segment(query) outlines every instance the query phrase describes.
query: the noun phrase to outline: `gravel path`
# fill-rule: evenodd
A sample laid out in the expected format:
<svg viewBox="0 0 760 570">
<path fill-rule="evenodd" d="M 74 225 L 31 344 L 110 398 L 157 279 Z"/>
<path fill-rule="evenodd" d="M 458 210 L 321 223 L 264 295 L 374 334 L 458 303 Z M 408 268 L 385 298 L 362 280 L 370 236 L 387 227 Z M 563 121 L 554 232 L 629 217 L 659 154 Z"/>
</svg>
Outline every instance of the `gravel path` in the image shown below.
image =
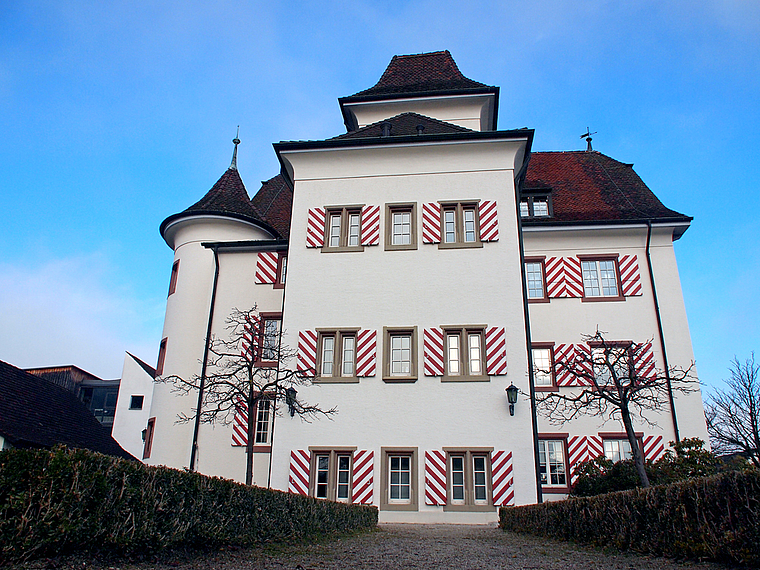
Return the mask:
<svg viewBox="0 0 760 570">
<path fill-rule="evenodd" d="M 291 570 L 364 569 L 509 569 L 660 570 L 725 570 L 725 566 L 703 563 L 679 563 L 660 558 L 651 558 L 625 554 L 609 554 L 550 540 L 503 532 L 494 526 L 455 525 L 383 524 L 375 531 L 311 545 L 282 546 L 277 548 L 223 551 L 188 560 L 154 563 L 92 565 L 79 561 L 58 562 L 52 568 L 101 568 L 113 570 L 146 570 L 156 568 L 167 570 L 254 570 L 287 569 Z M 25 567 L 46 568 L 42 565 Z"/>
</svg>

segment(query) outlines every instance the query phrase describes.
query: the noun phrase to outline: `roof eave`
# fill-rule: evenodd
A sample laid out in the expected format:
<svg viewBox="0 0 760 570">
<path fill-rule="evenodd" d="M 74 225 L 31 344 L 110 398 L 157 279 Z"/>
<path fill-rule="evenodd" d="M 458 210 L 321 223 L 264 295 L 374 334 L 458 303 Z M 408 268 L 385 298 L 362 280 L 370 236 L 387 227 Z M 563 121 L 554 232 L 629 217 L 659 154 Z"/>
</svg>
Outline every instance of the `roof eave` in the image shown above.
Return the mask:
<svg viewBox="0 0 760 570">
<path fill-rule="evenodd" d="M 686 216 L 671 216 L 658 218 L 656 217 L 629 219 L 582 220 L 563 220 L 526 218 L 522 219 L 522 225 L 527 228 L 556 227 L 610 226 L 631 225 L 636 225 L 645 226 L 649 223 L 660 225 L 674 225 L 674 240 L 679 239 L 688 228 L 694 217 Z"/>
<path fill-rule="evenodd" d="M 160 234 L 163 239 L 167 241 L 165 233 L 166 229 L 174 223 L 184 218 L 195 217 L 212 216 L 225 217 L 247 222 L 257 226 L 267 231 L 276 237 L 281 237 L 275 228 L 266 223 L 254 217 L 241 214 L 221 211 L 208 210 L 202 211 L 184 211 L 167 217 L 161 224 L 159 228 Z"/>
</svg>

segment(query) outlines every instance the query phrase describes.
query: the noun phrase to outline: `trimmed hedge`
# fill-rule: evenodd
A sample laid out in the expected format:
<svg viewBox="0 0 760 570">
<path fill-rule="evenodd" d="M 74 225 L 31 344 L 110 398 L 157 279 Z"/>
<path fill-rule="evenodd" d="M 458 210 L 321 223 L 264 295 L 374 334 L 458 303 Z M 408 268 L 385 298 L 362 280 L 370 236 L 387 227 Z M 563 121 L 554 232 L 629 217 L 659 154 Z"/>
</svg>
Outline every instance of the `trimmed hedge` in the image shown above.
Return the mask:
<svg viewBox="0 0 760 570">
<path fill-rule="evenodd" d="M 375 507 L 340 504 L 287 493 L 242 485 L 233 481 L 159 467 L 152 467 L 84 450 L 71 450 L 60 447 L 52 450 L 7 450 L 0 453 L 0 562 L 81 551 L 90 552 L 107 551 L 125 555 L 146 555 L 169 546 L 212 547 L 225 544 L 242 546 L 372 528 L 377 524 L 378 513 Z"/>
<path fill-rule="evenodd" d="M 760 565 L 760 470 L 733 472 L 706 478 L 699 478 L 673 484 L 540 504 L 500 509 L 500 527 L 504 530 L 527 533 L 601 546 L 613 546 L 619 549 L 678 558 L 706 559 L 750 565 Z"/>
</svg>

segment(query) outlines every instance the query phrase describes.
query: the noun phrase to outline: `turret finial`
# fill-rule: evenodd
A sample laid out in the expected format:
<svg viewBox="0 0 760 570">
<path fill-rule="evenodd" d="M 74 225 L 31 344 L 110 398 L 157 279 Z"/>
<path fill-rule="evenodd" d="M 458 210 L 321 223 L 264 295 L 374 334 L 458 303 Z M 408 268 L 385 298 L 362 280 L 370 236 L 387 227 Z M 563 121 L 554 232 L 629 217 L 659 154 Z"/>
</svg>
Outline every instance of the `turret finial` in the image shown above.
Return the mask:
<svg viewBox="0 0 760 570">
<path fill-rule="evenodd" d="M 238 124 L 236 136 L 232 141 L 235 145 L 232 159 L 229 169 L 237 170 L 237 148 L 241 141 L 238 137 L 239 133 L 239 126 Z"/>
</svg>

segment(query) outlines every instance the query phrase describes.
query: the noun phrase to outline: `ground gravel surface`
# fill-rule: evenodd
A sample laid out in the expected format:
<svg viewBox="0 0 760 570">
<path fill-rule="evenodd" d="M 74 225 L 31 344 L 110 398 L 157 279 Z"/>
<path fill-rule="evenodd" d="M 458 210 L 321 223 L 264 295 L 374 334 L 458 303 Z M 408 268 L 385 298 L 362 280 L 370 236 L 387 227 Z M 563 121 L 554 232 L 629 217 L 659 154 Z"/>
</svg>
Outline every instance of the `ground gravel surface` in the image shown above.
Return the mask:
<svg viewBox="0 0 760 570">
<path fill-rule="evenodd" d="M 681 563 L 667 559 L 605 552 L 547 539 L 504 532 L 494 526 L 454 525 L 383 524 L 377 530 L 309 545 L 283 545 L 261 549 L 226 550 L 192 556 L 178 553 L 176 557 L 163 556 L 152 562 L 133 563 L 97 562 L 74 558 L 54 561 L 40 561 L 22 566 L 27 569 L 74 569 L 145 570 L 154 568 L 162 570 L 228 570 L 279 569 L 307 570 L 346 569 L 532 569 L 551 570 L 558 569 L 619 570 L 725 570 L 725 566 L 707 563 Z"/>
</svg>

